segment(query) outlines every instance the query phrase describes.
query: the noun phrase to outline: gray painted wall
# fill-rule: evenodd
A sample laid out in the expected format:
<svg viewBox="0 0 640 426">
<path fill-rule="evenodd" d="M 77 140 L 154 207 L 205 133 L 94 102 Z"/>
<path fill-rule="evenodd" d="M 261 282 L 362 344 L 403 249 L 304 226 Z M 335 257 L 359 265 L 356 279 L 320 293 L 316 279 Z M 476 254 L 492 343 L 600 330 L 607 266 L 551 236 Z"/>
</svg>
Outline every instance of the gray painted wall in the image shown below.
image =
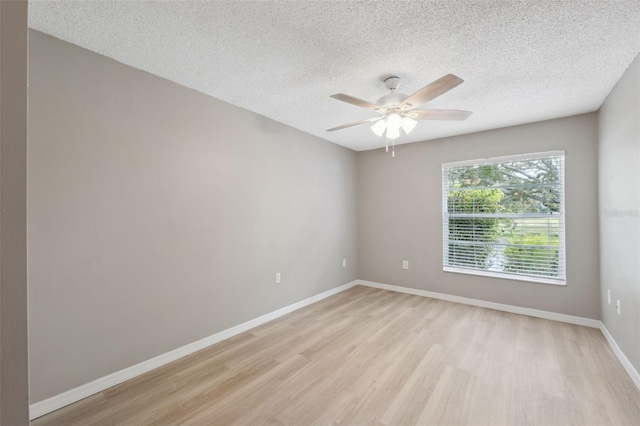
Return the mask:
<svg viewBox="0 0 640 426">
<path fill-rule="evenodd" d="M 640 371 L 640 218 L 638 214 L 640 207 L 640 56 L 637 56 L 603 104 L 600 111 L 599 176 L 600 223 L 600 267 L 602 318 L 603 322 L 622 350 L 637 370 Z M 616 314 L 615 303 L 618 298 L 621 302 L 621 315 Z M 607 290 L 611 290 L 612 304 L 607 303 Z"/>
<path fill-rule="evenodd" d="M 598 271 L 598 229 L 597 198 L 593 195 L 597 188 L 597 148 L 598 128 L 597 115 L 592 113 L 573 117 L 400 146 L 396 148 L 396 157 L 392 158 L 384 149 L 364 152 L 358 155 L 359 232 L 358 237 L 359 279 L 431 291 L 596 319 L 600 317 Z M 442 272 L 441 163 L 456 161 L 545 151 L 566 150 L 566 226 L 567 286 L 558 286 Z M 402 259 L 410 261 L 410 270 L 402 270 Z"/>
<path fill-rule="evenodd" d="M 356 279 L 356 156 L 355 152 L 37 32 L 30 31 L 29 216 L 29 262 L 31 402 L 37 402 L 139 362 Z M 274 273 L 282 272 L 282 284 L 274 284 Z M 348 268 L 342 268 L 342 258 L 348 258 Z"/>
<path fill-rule="evenodd" d="M 28 384 L 27 316 L 27 225 L 26 221 L 27 135 L 27 1 L 0 1 L 0 425 L 28 425 L 28 405 L 29 401 Z"/>
</svg>

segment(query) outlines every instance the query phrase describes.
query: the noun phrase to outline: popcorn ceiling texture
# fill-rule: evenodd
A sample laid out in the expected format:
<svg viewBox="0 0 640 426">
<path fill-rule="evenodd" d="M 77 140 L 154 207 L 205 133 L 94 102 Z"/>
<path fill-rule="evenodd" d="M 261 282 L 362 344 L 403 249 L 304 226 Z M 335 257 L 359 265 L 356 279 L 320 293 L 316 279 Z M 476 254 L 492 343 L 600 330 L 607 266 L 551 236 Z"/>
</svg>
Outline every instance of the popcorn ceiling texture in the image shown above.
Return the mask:
<svg viewBox="0 0 640 426">
<path fill-rule="evenodd" d="M 195 1 L 191 2 L 91 1 L 30 1 L 30 27 L 202 92 L 354 150 L 365 150 L 384 146 L 384 139 L 376 137 L 366 125 L 327 134 L 324 129 L 370 117 L 376 114 L 332 99 L 328 95 L 342 92 L 374 102 L 387 92 L 380 79 L 393 73 L 403 78 L 399 92 L 409 94 L 449 72 L 459 76 L 465 83 L 422 107 L 472 110 L 474 114 L 465 122 L 420 122 L 410 136 L 402 136 L 396 143 L 407 143 L 596 111 L 640 49 L 640 2 L 636 0 L 553 0 L 549 1 L 389 1 L 285 2 Z"/>
</svg>

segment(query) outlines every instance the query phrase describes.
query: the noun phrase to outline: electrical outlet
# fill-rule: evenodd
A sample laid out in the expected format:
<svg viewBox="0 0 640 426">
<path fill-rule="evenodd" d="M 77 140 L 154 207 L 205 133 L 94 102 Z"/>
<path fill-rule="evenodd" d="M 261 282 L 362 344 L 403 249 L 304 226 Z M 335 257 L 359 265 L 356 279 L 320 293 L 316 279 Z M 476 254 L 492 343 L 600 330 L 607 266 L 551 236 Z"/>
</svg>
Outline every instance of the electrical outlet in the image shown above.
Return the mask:
<svg viewBox="0 0 640 426">
<path fill-rule="evenodd" d="M 607 300 L 609 305 L 611 305 L 611 290 L 607 290 Z"/>
<path fill-rule="evenodd" d="M 409 261 L 405 260 L 403 260 L 402 268 L 405 270 L 408 270 L 409 268 Z"/>
<path fill-rule="evenodd" d="M 348 260 L 344 259 L 342 261 L 342 266 L 345 267 L 346 267 L 347 263 L 347 261 Z"/>
<path fill-rule="evenodd" d="M 619 316 L 621 313 L 621 305 L 620 300 L 617 300 L 616 303 L 616 311 Z"/>
<path fill-rule="evenodd" d="M 279 272 L 275 274 L 275 283 L 277 284 L 281 283 L 281 272 L 280 274 Z"/>
</svg>

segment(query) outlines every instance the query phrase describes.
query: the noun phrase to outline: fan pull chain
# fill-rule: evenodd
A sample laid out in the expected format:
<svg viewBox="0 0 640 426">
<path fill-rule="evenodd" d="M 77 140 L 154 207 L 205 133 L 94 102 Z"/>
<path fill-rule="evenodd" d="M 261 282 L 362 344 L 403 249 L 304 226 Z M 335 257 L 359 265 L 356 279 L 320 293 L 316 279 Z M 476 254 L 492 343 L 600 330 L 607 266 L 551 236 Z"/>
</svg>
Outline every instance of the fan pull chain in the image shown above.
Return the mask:
<svg viewBox="0 0 640 426">
<path fill-rule="evenodd" d="M 388 153 L 389 144 L 389 140 L 387 137 L 386 139 L 386 152 Z"/>
<path fill-rule="evenodd" d="M 395 139 L 393 139 L 392 142 L 392 157 L 395 157 Z"/>
</svg>

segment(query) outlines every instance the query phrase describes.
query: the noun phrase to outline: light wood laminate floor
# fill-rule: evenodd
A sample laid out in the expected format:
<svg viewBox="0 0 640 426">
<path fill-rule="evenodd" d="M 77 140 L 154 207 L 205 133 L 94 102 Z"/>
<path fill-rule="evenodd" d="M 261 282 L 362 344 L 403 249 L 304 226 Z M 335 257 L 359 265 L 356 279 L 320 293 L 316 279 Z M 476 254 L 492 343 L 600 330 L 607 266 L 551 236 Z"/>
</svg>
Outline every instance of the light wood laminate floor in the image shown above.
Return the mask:
<svg viewBox="0 0 640 426">
<path fill-rule="evenodd" d="M 33 421 L 31 425 L 224 425 L 229 424 L 308 425 L 410 425 L 414 424 L 497 425 L 640 425 L 640 394 L 615 357 L 599 330 L 416 296 L 358 286 L 225 341 Z"/>
</svg>

